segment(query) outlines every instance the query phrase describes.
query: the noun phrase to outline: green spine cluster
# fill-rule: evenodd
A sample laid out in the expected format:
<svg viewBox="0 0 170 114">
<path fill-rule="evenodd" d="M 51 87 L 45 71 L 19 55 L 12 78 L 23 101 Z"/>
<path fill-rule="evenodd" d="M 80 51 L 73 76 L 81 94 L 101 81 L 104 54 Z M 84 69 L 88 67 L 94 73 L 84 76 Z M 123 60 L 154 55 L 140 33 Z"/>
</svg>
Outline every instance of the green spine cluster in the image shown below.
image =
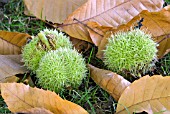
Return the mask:
<svg viewBox="0 0 170 114">
<path fill-rule="evenodd" d="M 110 69 L 115 72 L 119 73 L 126 76 L 126 72 L 130 72 L 133 75 L 137 77 L 140 77 L 142 72 L 142 74 L 145 74 L 147 72 L 155 65 L 154 62 L 157 58 L 157 45 L 152 39 L 150 34 L 147 34 L 143 31 L 139 29 L 135 29 L 127 32 L 118 32 L 117 34 L 110 36 L 112 37 L 108 39 L 108 43 L 106 47 L 106 50 L 104 50 L 104 62 L 108 67 Z"/>
<path fill-rule="evenodd" d="M 40 85 L 44 88 L 47 89 L 57 92 L 57 93 L 60 92 L 64 91 L 67 87 L 76 88 L 82 83 L 82 79 L 85 77 L 87 69 L 86 66 L 85 61 L 82 56 L 82 55 L 77 52 L 76 50 L 67 48 L 59 48 L 58 50 L 47 52 L 41 60 L 39 66 L 39 67 L 36 72 L 37 73 L 38 83 Z"/>
<path fill-rule="evenodd" d="M 33 71 L 34 73 L 37 68 L 38 68 L 40 59 L 41 59 L 46 52 L 39 44 L 38 46 L 38 42 L 41 40 L 37 37 L 36 37 L 34 38 L 33 38 L 29 44 L 25 45 L 22 51 L 22 57 L 24 61 L 24 65 L 28 67 L 27 68 Z"/>
<path fill-rule="evenodd" d="M 72 48 L 72 46 L 71 42 L 70 42 L 68 37 L 61 32 L 56 31 L 58 30 L 53 30 L 45 29 L 45 30 L 40 32 L 36 37 L 31 40 L 31 42 L 25 45 L 22 51 L 22 54 L 23 60 L 28 69 L 32 70 L 35 73 L 39 65 L 39 62 L 40 60 L 45 54 L 46 53 L 51 50 L 55 50 L 59 48 L 59 47 L 63 47 Z"/>
<path fill-rule="evenodd" d="M 72 48 L 72 44 L 69 40 L 69 39 L 70 38 L 65 35 L 63 34 L 65 33 L 59 32 L 56 30 L 52 30 L 44 29 L 46 30 L 39 32 L 44 34 L 48 37 L 46 38 L 53 37 L 51 39 L 53 43 L 54 44 L 50 44 L 53 46 L 54 50 L 59 48 L 62 47 Z"/>
<path fill-rule="evenodd" d="M 56 92 L 60 92 L 64 91 L 67 87 L 76 88 L 82 83 L 82 79 L 85 77 L 87 69 L 86 66 L 85 61 L 82 56 L 82 55 L 78 53 L 75 49 L 72 49 L 72 45 L 67 36 L 66 36 L 61 32 L 59 32 L 55 30 L 51 30 L 45 29 L 44 31 L 40 31 L 40 33 L 31 40 L 31 42 L 24 46 L 23 50 L 22 51 L 22 56 L 25 63 L 25 66 L 32 71 L 37 74 L 38 82 L 38 84 L 42 87 Z"/>
</svg>

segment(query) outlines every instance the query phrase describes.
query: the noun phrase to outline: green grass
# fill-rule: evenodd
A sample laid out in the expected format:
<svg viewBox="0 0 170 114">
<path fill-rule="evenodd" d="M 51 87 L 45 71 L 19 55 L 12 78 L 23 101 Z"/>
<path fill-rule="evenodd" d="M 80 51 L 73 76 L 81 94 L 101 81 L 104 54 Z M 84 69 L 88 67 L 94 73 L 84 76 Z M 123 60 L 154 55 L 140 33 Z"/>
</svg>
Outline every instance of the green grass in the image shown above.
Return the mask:
<svg viewBox="0 0 170 114">
<path fill-rule="evenodd" d="M 5 103 L 3 98 L 1 96 L 0 98 L 0 114 L 4 113 L 2 114 L 10 113 L 10 111 L 8 109 L 6 104 Z"/>
<path fill-rule="evenodd" d="M 36 34 L 41 30 L 45 28 L 45 24 L 44 22 L 32 17 L 27 17 L 29 16 L 24 15 L 24 5 L 22 0 L 10 0 L 10 2 L 4 6 L 3 11 L 2 18 L 2 22 L 0 24 L 0 30 L 15 31 L 20 32 L 27 33 L 31 35 L 35 35 Z"/>
<path fill-rule="evenodd" d="M 84 82 L 80 88 L 79 90 L 75 90 L 69 91 L 71 92 L 67 95 L 65 95 L 66 97 L 66 99 L 71 99 L 69 100 L 75 103 L 80 105 L 86 109 L 90 114 L 94 114 L 98 112 L 98 113 L 102 114 L 107 113 L 109 114 L 114 113 L 114 108 L 116 107 L 113 107 L 114 100 L 113 99 L 107 92 L 103 91 L 100 87 L 95 85 L 91 80 L 90 83 Z M 87 86 L 84 86 L 85 85 Z"/>
<path fill-rule="evenodd" d="M 156 70 L 157 73 L 162 75 L 165 76 L 170 76 L 170 53 L 166 55 L 161 59 L 157 62 L 157 72 Z"/>
<path fill-rule="evenodd" d="M 105 113 L 109 114 L 113 114 L 115 111 L 116 107 L 117 106 L 112 104 L 116 104 L 116 103 L 112 97 L 106 92 L 98 86 L 93 82 L 89 75 L 88 75 L 81 85 L 78 90 L 69 90 L 65 93 L 60 95 L 61 97 L 71 101 L 78 104 L 86 109 L 90 114 L 94 114 L 96 113 L 101 114 L 105 114 Z M 10 2 L 4 6 L 3 11 L 3 19 L 1 23 L 0 21 L 0 30 L 15 31 L 20 32 L 27 33 L 31 35 L 35 35 L 41 30 L 42 30 L 47 27 L 45 23 L 33 17 L 29 17 L 24 15 L 23 10 L 24 12 L 24 5 L 22 0 L 10 0 Z M 159 72 L 160 74 L 169 75 L 170 75 L 170 54 L 166 56 L 158 62 Z M 102 69 L 104 65 L 103 65 L 102 61 L 93 56 L 95 55 L 94 49 L 91 50 L 89 54 L 89 58 L 87 58 L 87 63 L 90 63 Z M 0 101 L 0 113 L 9 113 L 10 111 L 8 110 L 6 105 L 1 96 Z M 170 0 L 166 2 L 170 3 Z"/>
<path fill-rule="evenodd" d="M 163 0 L 165 1 L 164 6 L 166 6 L 170 4 L 170 0 Z"/>
<path fill-rule="evenodd" d="M 168 4 L 170 4 L 170 0 L 166 0 L 164 1 Z"/>
<path fill-rule="evenodd" d="M 170 53 L 168 54 L 164 57 L 162 58 L 160 62 L 162 65 L 161 67 L 164 72 L 164 75 L 169 76 L 170 76 Z"/>
</svg>

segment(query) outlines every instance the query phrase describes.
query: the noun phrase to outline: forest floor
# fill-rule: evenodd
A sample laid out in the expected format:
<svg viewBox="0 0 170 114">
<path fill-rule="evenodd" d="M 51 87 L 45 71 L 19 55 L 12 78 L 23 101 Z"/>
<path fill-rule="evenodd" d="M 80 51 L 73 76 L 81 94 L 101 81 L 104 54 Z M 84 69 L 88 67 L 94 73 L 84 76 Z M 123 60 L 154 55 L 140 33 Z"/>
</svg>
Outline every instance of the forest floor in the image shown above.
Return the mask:
<svg viewBox="0 0 170 114">
<path fill-rule="evenodd" d="M 60 95 L 61 97 L 73 102 L 81 106 L 87 110 L 90 114 L 94 114 L 96 113 L 101 114 L 105 114 L 105 113 L 109 114 L 113 114 L 115 111 L 116 107 L 116 103 L 112 97 L 106 92 L 93 82 L 89 75 L 79 88 L 79 90 L 68 91 L 68 93 Z M 0 0 L 0 30 L 13 31 L 21 32 L 30 34 L 31 35 L 36 35 L 37 33 L 45 28 L 50 28 L 47 24 L 40 20 L 34 17 L 29 17 L 25 15 L 24 14 L 24 5 L 22 0 Z M 157 62 L 157 67 L 154 72 L 156 74 L 167 75 L 165 76 L 170 75 L 170 53 L 164 57 Z M 0 97 L 0 113 L 7 113 L 11 112 L 7 109 L 7 106 L 4 101 L 2 97 Z M 99 63 L 99 67 L 101 67 L 102 63 L 101 61 L 98 62 L 96 58 L 92 57 L 91 59 L 90 57 L 90 63 L 95 63 Z"/>
</svg>

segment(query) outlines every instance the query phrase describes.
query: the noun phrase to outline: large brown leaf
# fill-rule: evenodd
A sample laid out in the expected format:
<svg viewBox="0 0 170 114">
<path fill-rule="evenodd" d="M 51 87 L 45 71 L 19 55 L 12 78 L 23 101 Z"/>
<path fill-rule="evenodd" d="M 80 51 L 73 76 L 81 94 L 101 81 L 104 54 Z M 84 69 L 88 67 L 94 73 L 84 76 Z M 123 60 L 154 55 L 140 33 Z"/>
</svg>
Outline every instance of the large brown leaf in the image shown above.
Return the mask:
<svg viewBox="0 0 170 114">
<path fill-rule="evenodd" d="M 108 36 L 115 33 L 119 31 L 126 31 L 128 30 L 142 18 L 144 19 L 142 23 L 143 26 L 140 28 L 147 30 L 148 33 L 151 33 L 154 40 L 159 43 L 158 52 L 158 57 L 161 58 L 166 54 L 168 49 L 170 49 L 170 17 L 170 6 L 168 6 L 166 7 L 160 11 L 159 12 L 155 12 L 143 11 L 138 15 L 131 20 L 131 21 L 126 24 L 120 26 L 116 29 L 113 29 L 109 32 L 111 33 L 107 33 L 107 37 L 103 38 L 99 46 L 99 50 L 97 54 L 98 57 L 101 58 L 103 57 L 103 51 L 101 50 L 104 50 L 107 43 Z"/>
<path fill-rule="evenodd" d="M 138 15 L 142 10 L 154 11 L 158 11 L 162 8 L 164 1 L 162 0 L 120 0 L 88 0 L 88 2 L 84 4 L 76 10 L 64 21 L 64 25 L 65 25 L 63 28 L 66 33 L 73 37 L 87 41 L 92 42 L 92 40 L 91 40 L 88 32 L 86 27 L 82 24 L 86 24 L 89 21 L 93 21 L 105 26 L 116 27 L 131 20 L 134 16 Z M 81 23 L 79 22 L 77 21 L 81 21 Z M 76 19 L 78 20 L 73 20 Z"/>
<path fill-rule="evenodd" d="M 43 108 L 48 110 L 56 114 L 88 114 L 88 112 L 78 105 L 66 100 L 64 100 L 55 93 L 47 90 L 48 91 L 42 90 L 44 89 L 32 88 L 30 87 L 21 83 L 20 84 L 16 83 L 2 83 L 1 86 L 1 94 L 5 101 L 8 106 L 9 110 L 13 112 L 17 112 L 26 111 L 27 109 L 36 108 Z"/>
<path fill-rule="evenodd" d="M 125 79 L 121 76 L 117 74 L 110 71 L 97 68 L 91 65 L 88 65 L 90 69 L 90 75 L 91 77 L 95 82 L 96 83 L 102 88 L 108 92 L 116 101 L 118 101 L 121 95 L 126 88 L 127 87 L 131 84 L 130 82 Z"/>
<path fill-rule="evenodd" d="M 25 10 L 25 14 L 35 16 L 40 19 L 50 21 L 54 23 L 63 23 L 63 22 L 67 17 L 70 14 L 76 9 L 88 0 L 24 0 L 25 6 L 26 6 Z"/>
<path fill-rule="evenodd" d="M 117 114 L 126 114 L 128 109 L 129 113 L 131 114 L 134 112 L 141 112 L 145 111 L 146 112 L 149 114 L 153 114 L 154 113 L 164 111 L 160 114 L 169 114 L 170 112 L 170 88 L 169 84 L 170 82 L 170 78 L 169 76 L 165 77 L 163 77 L 159 75 L 156 75 L 151 77 L 149 76 L 145 76 L 134 82 L 128 87 L 125 90 L 122 94 L 118 102 L 117 111 L 116 109 Z"/>
<path fill-rule="evenodd" d="M 26 44 L 27 38 L 32 37 L 29 35 L 24 33 L 12 32 L 4 31 L 0 31 L 0 54 L 4 55 L 8 55 L 8 54 L 12 55 L 13 54 L 20 54 L 21 52 L 21 47 Z"/>
<path fill-rule="evenodd" d="M 27 111 L 17 112 L 17 114 L 55 114 L 51 112 L 50 111 L 43 108 L 32 108 L 28 110 L 29 109 L 25 110 Z"/>
<path fill-rule="evenodd" d="M 26 72 L 27 70 L 23 65 L 23 63 L 21 61 L 21 55 L 0 55 L 0 82 L 4 82 L 8 81 L 9 82 L 8 78 L 9 79 L 11 79 L 11 76 L 13 76 L 17 74 L 22 74 Z M 13 78 L 14 80 L 16 79 L 14 78 Z"/>
</svg>

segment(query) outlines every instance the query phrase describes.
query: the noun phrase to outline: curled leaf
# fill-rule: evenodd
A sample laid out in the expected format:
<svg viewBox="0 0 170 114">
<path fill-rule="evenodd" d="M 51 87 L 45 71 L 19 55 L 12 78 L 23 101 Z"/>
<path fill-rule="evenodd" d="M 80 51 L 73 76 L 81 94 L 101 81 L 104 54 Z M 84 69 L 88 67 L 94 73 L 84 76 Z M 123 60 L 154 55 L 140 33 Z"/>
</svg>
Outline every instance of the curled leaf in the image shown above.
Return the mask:
<svg viewBox="0 0 170 114">
<path fill-rule="evenodd" d="M 118 101 L 120 97 L 123 92 L 131 83 L 125 79 L 121 76 L 117 74 L 110 71 L 97 68 L 91 65 L 88 65 L 90 69 L 90 73 L 91 77 L 95 82 L 96 83 L 102 88 L 108 92 L 116 101 Z"/>
<path fill-rule="evenodd" d="M 92 40 L 93 43 L 97 46 L 99 46 L 101 42 L 101 41 L 106 33 L 107 32 L 113 29 L 113 27 L 101 26 L 99 23 L 95 22 L 88 22 L 87 25 L 91 28 L 93 29 L 91 30 L 92 29 L 88 29 L 88 31 Z"/>
</svg>

